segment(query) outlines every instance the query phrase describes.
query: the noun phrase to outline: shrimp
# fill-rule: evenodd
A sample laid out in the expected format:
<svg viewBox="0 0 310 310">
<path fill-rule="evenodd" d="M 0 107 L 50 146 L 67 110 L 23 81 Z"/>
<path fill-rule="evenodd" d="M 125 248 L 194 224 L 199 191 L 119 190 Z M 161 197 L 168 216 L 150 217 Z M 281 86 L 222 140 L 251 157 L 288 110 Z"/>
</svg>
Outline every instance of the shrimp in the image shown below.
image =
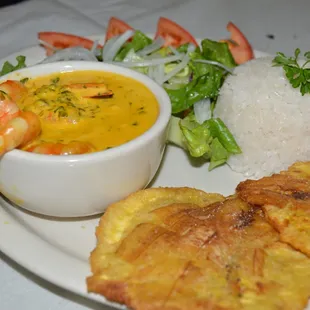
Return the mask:
<svg viewBox="0 0 310 310">
<path fill-rule="evenodd" d="M 37 115 L 32 112 L 22 112 L 18 107 L 16 103 L 27 91 L 26 87 L 21 83 L 17 81 L 8 80 L 0 85 L 0 155 L 1 155 L 15 148 L 25 145 L 37 137 L 41 131 L 41 124 Z"/>
<path fill-rule="evenodd" d="M 60 143 L 58 143 L 42 142 L 42 143 L 32 146 L 29 147 L 25 149 L 26 151 L 40 154 L 51 155 L 74 155 L 88 153 L 92 152 L 95 150 L 93 146 L 89 143 L 80 141 L 72 141 L 66 144 Z"/>
<path fill-rule="evenodd" d="M 11 101 L 16 102 L 20 99 L 27 93 L 27 89 L 24 85 L 24 84 L 18 81 L 12 80 L 8 80 L 5 82 L 0 84 L 0 92 L 8 97 Z"/>
<path fill-rule="evenodd" d="M 17 81 L 8 80 L 0 85 L 0 129 L 4 126 L 12 119 L 19 115 L 20 111 L 16 103 L 16 101 L 20 99 L 27 91 L 25 86 L 21 83 Z"/>
<path fill-rule="evenodd" d="M 16 148 L 21 148 L 26 151 L 35 153 L 51 155 L 69 155 L 89 153 L 95 151 L 95 148 L 90 144 L 86 142 L 76 141 L 72 141 L 66 144 L 45 142 L 35 144 L 31 143 L 41 134 L 41 123 L 39 117 L 34 113 L 30 111 L 21 111 L 16 102 L 22 98 L 27 92 L 27 88 L 19 81 L 8 80 L 0 85 L 0 156 L 9 151 Z M 68 88 L 74 92 L 77 92 L 81 97 L 90 98 L 96 98 L 114 95 L 107 89 L 106 84 L 86 83 L 68 85 Z"/>
</svg>

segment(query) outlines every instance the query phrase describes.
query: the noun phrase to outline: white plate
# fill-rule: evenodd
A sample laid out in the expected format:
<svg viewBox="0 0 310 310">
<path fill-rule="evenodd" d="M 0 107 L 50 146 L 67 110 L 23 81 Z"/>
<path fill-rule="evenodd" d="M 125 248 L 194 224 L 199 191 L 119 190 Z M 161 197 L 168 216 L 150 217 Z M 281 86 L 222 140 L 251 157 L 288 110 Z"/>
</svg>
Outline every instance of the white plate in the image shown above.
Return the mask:
<svg viewBox="0 0 310 310">
<path fill-rule="evenodd" d="M 102 297 L 87 293 L 85 279 L 90 273 L 88 261 L 89 255 L 96 243 L 95 234 L 95 228 L 98 223 L 99 217 L 75 220 L 62 220 L 36 216 L 17 207 L 13 206 L 2 197 L 0 197 L 0 250 L 20 264 L 37 275 L 59 286 L 102 303 L 120 308 L 120 306 L 107 301 Z M 226 165 L 208 173 L 208 166 L 190 160 L 185 152 L 173 146 L 168 146 L 160 170 L 150 186 L 188 186 L 198 188 L 210 192 L 217 192 L 226 195 L 233 193 L 236 186 L 243 178 L 240 174 L 232 172 Z M 32 47 L 12 55 L 5 60 L 14 61 L 17 55 L 25 55 L 27 59 L 27 64 L 31 65 L 43 59 L 45 54 L 43 49 L 39 47 Z M 257 58 L 266 54 L 256 52 Z M 103 36 L 92 36 L 94 40 Z"/>
</svg>

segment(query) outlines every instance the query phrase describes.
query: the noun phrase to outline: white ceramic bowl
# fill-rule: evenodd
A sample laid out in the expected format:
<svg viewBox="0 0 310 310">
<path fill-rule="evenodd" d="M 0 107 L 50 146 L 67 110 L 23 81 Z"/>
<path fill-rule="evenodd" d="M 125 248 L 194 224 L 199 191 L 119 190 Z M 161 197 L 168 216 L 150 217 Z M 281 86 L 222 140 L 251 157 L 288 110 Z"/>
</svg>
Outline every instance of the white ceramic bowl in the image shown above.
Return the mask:
<svg viewBox="0 0 310 310">
<path fill-rule="evenodd" d="M 102 213 L 109 204 L 123 198 L 133 192 L 146 187 L 154 176 L 160 164 L 164 152 L 169 120 L 171 112 L 171 104 L 168 96 L 164 90 L 152 80 L 145 76 L 132 70 L 108 64 L 92 62 L 60 62 L 50 64 L 38 65 L 17 71 L 1 78 L 0 82 L 10 79 L 39 76 L 57 72 L 65 72 L 77 70 L 92 70 L 113 72 L 130 77 L 144 84 L 155 96 L 159 104 L 160 112 L 155 124 L 144 134 L 129 142 L 117 147 L 99 152 L 82 155 L 56 156 L 35 154 L 16 149 L 5 154 L 0 160 L 0 190 L 3 195 L 19 206 L 31 211 L 41 214 L 60 217 L 72 217 L 85 216 Z"/>
</svg>

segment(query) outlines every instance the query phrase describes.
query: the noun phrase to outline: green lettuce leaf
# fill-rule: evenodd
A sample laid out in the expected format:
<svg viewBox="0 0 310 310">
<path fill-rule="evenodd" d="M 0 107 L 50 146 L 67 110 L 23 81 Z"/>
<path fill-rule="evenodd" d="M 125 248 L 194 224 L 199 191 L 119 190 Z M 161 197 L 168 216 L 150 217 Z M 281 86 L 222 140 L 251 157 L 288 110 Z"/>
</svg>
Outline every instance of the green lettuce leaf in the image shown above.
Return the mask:
<svg viewBox="0 0 310 310">
<path fill-rule="evenodd" d="M 179 48 L 178 46 L 176 50 L 181 53 L 186 53 L 190 44 L 188 43 L 184 43 L 186 44 L 180 45 Z M 195 50 L 195 52 L 200 53 L 200 48 L 197 46 Z"/>
<path fill-rule="evenodd" d="M 242 152 L 240 148 L 234 138 L 232 134 L 221 119 L 217 118 L 212 118 L 207 121 L 208 122 L 208 126 L 211 132 L 212 136 L 218 138 L 219 141 L 229 153 L 234 154 L 239 154 Z"/>
<path fill-rule="evenodd" d="M 193 75 L 193 79 L 195 79 L 202 75 L 208 74 L 212 75 L 215 74 L 221 76 L 223 81 L 224 81 L 224 77 L 227 73 L 222 68 L 209 64 L 197 62 L 194 61 L 197 60 L 206 60 L 206 59 L 202 54 L 197 52 L 192 52 L 194 53 L 190 53 L 191 62 L 190 60 L 189 65 L 189 66 L 192 71 Z"/>
<path fill-rule="evenodd" d="M 21 55 L 16 57 L 17 63 L 15 66 L 9 62 L 7 61 L 4 63 L 0 74 L 1 76 L 12 72 L 26 67 L 26 62 L 25 64 L 26 58 L 26 57 Z"/>
<path fill-rule="evenodd" d="M 201 157 L 205 159 L 205 161 L 210 161 L 209 170 L 211 170 L 227 162 L 228 159 L 231 154 L 239 154 L 241 151 L 230 132 L 223 122 L 219 119 L 210 119 L 201 124 L 197 123 L 194 113 L 191 113 L 183 119 L 172 116 L 170 124 L 170 128 L 168 136 L 168 140 L 169 142 L 179 146 L 188 151 L 192 157 Z"/>
<path fill-rule="evenodd" d="M 214 98 L 218 96 L 219 90 L 222 83 L 223 74 L 214 67 L 212 67 L 216 69 L 209 70 L 211 71 L 203 75 L 202 75 L 195 79 L 187 85 L 187 99 L 190 103 L 188 104 L 191 106 L 196 102 L 204 98 Z"/>
<path fill-rule="evenodd" d="M 190 59 L 192 60 L 188 63 L 189 71 L 192 75 L 192 81 L 186 85 L 180 88 L 176 89 L 166 89 L 171 101 L 172 105 L 172 113 L 175 114 L 179 113 L 193 106 L 194 103 L 200 100 L 207 98 L 211 99 L 211 101 L 215 101 L 218 95 L 220 87 L 221 87 L 227 74 L 227 72 L 221 68 L 210 64 L 196 62 L 194 61 L 198 59 L 207 60 L 198 50 L 194 52 L 190 53 Z"/>
<path fill-rule="evenodd" d="M 216 61 L 230 68 L 232 68 L 236 66 L 236 64 L 230 51 L 227 43 L 214 41 L 208 39 L 204 39 L 201 43 L 203 56 L 208 60 L 211 60 Z"/>
<path fill-rule="evenodd" d="M 168 137 L 169 138 L 167 138 L 169 142 L 182 148 L 186 150 L 187 148 L 186 144 L 184 143 L 185 141 L 183 134 L 181 130 L 180 125 L 181 118 L 173 116 L 171 116 L 169 124 Z"/>
<path fill-rule="evenodd" d="M 114 61 L 123 61 L 124 57 L 125 58 L 129 51 L 133 49 L 136 52 L 151 44 L 152 42 L 152 40 L 143 33 L 141 31 L 137 30 L 133 36 L 131 41 L 124 44 L 124 46 L 123 46 L 115 57 Z"/>
<path fill-rule="evenodd" d="M 187 90 L 185 85 L 184 87 L 177 89 L 165 89 L 170 99 L 172 107 L 172 113 L 175 114 L 183 111 L 190 107 L 189 103 L 187 100 Z"/>
<path fill-rule="evenodd" d="M 196 120 L 194 114 L 191 114 L 186 117 L 180 121 L 179 125 L 184 137 L 184 141 L 183 141 L 192 157 L 198 157 L 205 156 L 210 157 L 211 153 L 211 149 L 210 144 L 212 140 L 211 133 L 208 127 L 204 124 L 199 124 Z"/>
<path fill-rule="evenodd" d="M 173 116 L 171 117 L 170 121 L 170 125 L 168 135 L 168 142 L 172 143 L 188 151 L 194 157 L 203 157 L 207 160 L 209 160 L 211 155 L 211 149 L 210 145 L 212 141 L 212 138 L 210 134 L 210 130 L 208 128 L 205 124 L 200 124 L 197 122 L 193 113 L 190 113 L 187 117 L 183 119 Z"/>
<path fill-rule="evenodd" d="M 221 70 L 217 70 L 215 66 L 211 66 L 211 67 L 207 73 L 198 77 L 183 87 L 178 89 L 166 89 L 171 101 L 173 114 L 179 113 L 187 109 L 192 106 L 196 102 L 205 98 L 216 98 L 223 81 L 223 74 Z"/>
<path fill-rule="evenodd" d="M 189 43 L 185 43 L 187 44 L 180 45 L 179 48 L 178 46 L 176 50 L 181 53 L 186 53 L 189 45 Z"/>
<path fill-rule="evenodd" d="M 214 138 L 211 143 L 211 157 L 209 167 L 208 166 L 209 171 L 217 167 L 226 163 L 229 157 L 229 153 L 221 143 L 218 138 Z"/>
</svg>

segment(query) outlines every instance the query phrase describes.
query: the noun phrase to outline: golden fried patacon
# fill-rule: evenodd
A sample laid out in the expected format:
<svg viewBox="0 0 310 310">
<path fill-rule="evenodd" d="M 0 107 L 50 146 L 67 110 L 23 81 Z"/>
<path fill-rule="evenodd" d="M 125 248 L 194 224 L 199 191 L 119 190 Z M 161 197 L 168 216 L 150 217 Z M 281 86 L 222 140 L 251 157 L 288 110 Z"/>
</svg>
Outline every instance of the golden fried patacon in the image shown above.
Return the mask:
<svg viewBox="0 0 310 310">
<path fill-rule="evenodd" d="M 208 194 L 202 191 L 186 188 L 171 189 L 167 188 L 141 190 L 131 195 L 126 199 L 111 205 L 101 219 L 96 232 L 98 243 L 90 258 L 91 267 L 93 275 L 87 281 L 89 291 L 96 292 L 104 295 L 108 298 L 128 305 L 132 303 L 128 298 L 132 298 L 134 302 L 138 302 L 138 296 L 144 299 L 145 304 L 151 303 L 155 307 L 156 298 L 159 306 L 166 297 L 166 290 L 170 289 L 173 282 L 172 274 L 177 267 L 181 268 L 182 264 L 173 257 L 174 252 L 178 252 L 178 248 L 173 248 L 175 244 L 171 243 L 170 249 L 161 246 L 161 242 L 156 242 L 157 237 L 169 230 L 160 226 L 161 220 L 152 211 L 165 206 L 175 206 L 178 213 L 178 206 L 188 209 L 188 208 L 207 205 L 214 202 L 223 200 L 224 196 L 217 194 Z M 148 252 L 144 250 L 151 242 L 154 255 L 158 251 L 156 255 L 162 262 L 149 259 L 150 267 L 140 262 Z M 133 273 L 137 273 L 137 288 L 133 283 L 133 291 L 128 293 L 126 279 L 130 276 L 135 277 Z M 155 280 L 144 281 L 142 276 L 152 277 L 152 273 Z M 142 266 L 149 269 L 148 273 L 142 270 Z M 182 253 L 186 254 L 186 249 L 179 248 Z M 170 258 L 165 258 L 166 253 L 171 254 Z M 138 287 L 138 276 L 142 278 Z M 137 297 L 133 296 L 136 292 Z"/>
<path fill-rule="evenodd" d="M 98 243 L 90 258 L 92 274 L 87 280 L 88 290 L 103 295 L 113 301 L 125 304 L 132 309 L 147 310 L 160 309 L 165 310 L 206 309 L 210 310 L 239 309 L 303 309 L 307 302 L 310 290 L 310 260 L 304 255 L 279 241 L 279 233 L 265 220 L 261 209 L 249 205 L 240 199 L 233 197 L 226 199 L 216 194 L 208 194 L 194 189 L 184 188 L 159 188 L 140 191 L 117 203 L 110 206 L 101 220 L 97 230 Z"/>
<path fill-rule="evenodd" d="M 269 221 L 280 233 L 280 237 L 281 241 L 285 242 L 309 256 L 310 256 L 310 162 L 298 162 L 290 167 L 288 170 L 256 181 L 248 180 L 239 184 L 237 188 L 237 192 L 239 197 L 248 203 L 262 207 Z"/>
</svg>

